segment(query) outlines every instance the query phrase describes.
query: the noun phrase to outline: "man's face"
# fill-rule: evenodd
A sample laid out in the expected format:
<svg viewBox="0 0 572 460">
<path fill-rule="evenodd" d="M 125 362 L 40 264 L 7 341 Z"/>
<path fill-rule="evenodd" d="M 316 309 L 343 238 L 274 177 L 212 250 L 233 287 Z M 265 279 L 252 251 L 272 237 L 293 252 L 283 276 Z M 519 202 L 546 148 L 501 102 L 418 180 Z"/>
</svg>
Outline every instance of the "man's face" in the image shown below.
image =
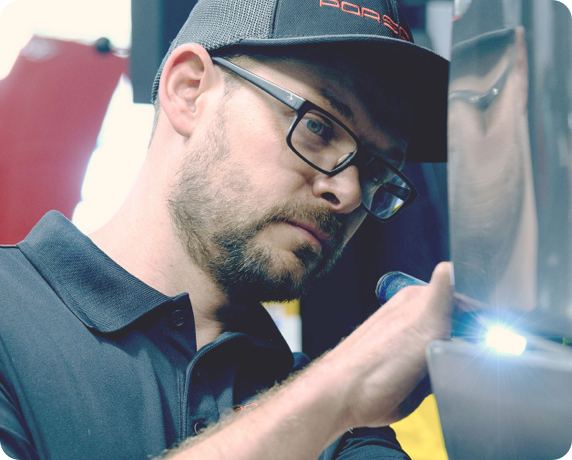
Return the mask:
<svg viewBox="0 0 572 460">
<path fill-rule="evenodd" d="M 300 159 L 286 144 L 286 133 L 296 113 L 290 108 L 248 83 L 238 80 L 238 87 L 223 99 L 212 119 L 195 136 L 193 147 L 184 159 L 171 195 L 169 206 L 174 225 L 192 260 L 203 270 L 235 301 L 287 300 L 299 297 L 308 289 L 310 282 L 328 272 L 341 254 L 343 248 L 365 218 L 365 212 L 359 207 L 361 200 L 357 169 L 353 166 L 332 177 L 320 173 Z M 319 69 L 292 59 L 263 65 L 249 66 L 251 71 L 317 104 L 344 122 L 364 141 L 375 144 L 379 152 L 395 151 L 388 135 L 373 127 L 359 101 L 348 88 L 320 76 Z M 341 104 L 352 111 L 352 117 L 335 109 Z M 390 162 L 400 167 L 404 157 L 390 158 Z"/>
</svg>

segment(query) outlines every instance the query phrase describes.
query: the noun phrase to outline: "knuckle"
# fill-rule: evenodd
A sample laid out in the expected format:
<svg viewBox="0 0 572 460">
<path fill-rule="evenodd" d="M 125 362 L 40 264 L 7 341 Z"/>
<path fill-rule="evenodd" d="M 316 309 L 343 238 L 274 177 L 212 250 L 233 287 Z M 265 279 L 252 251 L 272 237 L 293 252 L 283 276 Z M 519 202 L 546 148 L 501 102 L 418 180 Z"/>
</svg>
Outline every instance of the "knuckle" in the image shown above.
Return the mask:
<svg viewBox="0 0 572 460">
<path fill-rule="evenodd" d="M 440 262 L 435 268 L 434 272 L 433 273 L 433 277 L 439 279 L 445 279 L 449 280 L 452 268 L 452 266 L 450 262 Z"/>
<path fill-rule="evenodd" d="M 408 286 L 401 289 L 396 293 L 394 297 L 397 301 L 404 302 L 409 302 L 413 300 L 418 299 L 422 294 L 425 288 L 424 286 Z"/>
</svg>

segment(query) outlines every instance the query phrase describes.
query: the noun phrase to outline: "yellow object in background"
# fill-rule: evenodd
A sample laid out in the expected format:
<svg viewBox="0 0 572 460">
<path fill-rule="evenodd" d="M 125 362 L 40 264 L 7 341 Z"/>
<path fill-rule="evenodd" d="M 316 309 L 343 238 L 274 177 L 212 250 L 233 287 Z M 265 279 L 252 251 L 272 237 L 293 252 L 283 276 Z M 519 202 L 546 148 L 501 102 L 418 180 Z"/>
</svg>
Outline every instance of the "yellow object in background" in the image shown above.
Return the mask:
<svg viewBox="0 0 572 460">
<path fill-rule="evenodd" d="M 293 352 L 300 352 L 302 348 L 301 326 L 300 307 L 300 301 L 298 299 L 288 302 L 273 302 L 263 303 L 264 306 L 270 314 L 289 346 Z"/>
<path fill-rule="evenodd" d="M 435 396 L 431 395 L 424 400 L 417 410 L 403 420 L 392 425 L 392 427 L 396 432 L 397 438 L 405 452 L 407 452 L 412 460 L 449 460 L 446 451 L 440 422 L 438 414 Z"/>
</svg>

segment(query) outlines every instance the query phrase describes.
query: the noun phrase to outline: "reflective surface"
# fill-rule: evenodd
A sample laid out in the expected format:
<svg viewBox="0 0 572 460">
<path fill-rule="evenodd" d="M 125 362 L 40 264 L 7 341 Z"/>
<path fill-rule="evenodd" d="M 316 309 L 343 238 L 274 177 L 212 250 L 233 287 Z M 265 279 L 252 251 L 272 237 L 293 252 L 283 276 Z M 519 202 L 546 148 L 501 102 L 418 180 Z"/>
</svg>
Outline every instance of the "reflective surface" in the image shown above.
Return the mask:
<svg viewBox="0 0 572 460">
<path fill-rule="evenodd" d="M 431 385 L 437 401 L 449 460 L 551 460 L 563 458 L 570 448 L 572 440 L 572 426 L 569 422 L 572 403 L 572 351 L 560 345 L 559 350 L 528 352 L 518 357 L 498 353 L 490 348 L 473 344 L 437 341 L 432 343 L 428 350 L 428 361 L 431 378 Z"/>
<path fill-rule="evenodd" d="M 552 0 L 458 0 L 455 5 L 449 98 L 449 189 L 451 254 L 454 264 L 455 288 L 458 293 L 486 303 L 496 316 L 511 312 L 513 317 L 526 318 L 524 327 L 545 335 L 572 336 L 572 289 L 570 213 L 571 100 L 572 86 L 571 57 L 571 17 L 565 5 Z"/>
</svg>

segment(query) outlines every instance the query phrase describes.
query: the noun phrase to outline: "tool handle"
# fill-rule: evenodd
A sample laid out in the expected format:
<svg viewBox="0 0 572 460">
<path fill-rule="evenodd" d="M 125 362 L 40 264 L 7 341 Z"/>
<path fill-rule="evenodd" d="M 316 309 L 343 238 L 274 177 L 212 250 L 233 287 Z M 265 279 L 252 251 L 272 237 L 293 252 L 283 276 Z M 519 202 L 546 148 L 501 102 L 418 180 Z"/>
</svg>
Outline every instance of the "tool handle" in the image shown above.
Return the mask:
<svg viewBox="0 0 572 460">
<path fill-rule="evenodd" d="M 385 274 L 378 282 L 375 291 L 377 299 L 382 306 L 385 303 L 400 290 L 409 286 L 423 286 L 429 284 L 423 281 L 399 271 L 395 271 Z"/>
</svg>

